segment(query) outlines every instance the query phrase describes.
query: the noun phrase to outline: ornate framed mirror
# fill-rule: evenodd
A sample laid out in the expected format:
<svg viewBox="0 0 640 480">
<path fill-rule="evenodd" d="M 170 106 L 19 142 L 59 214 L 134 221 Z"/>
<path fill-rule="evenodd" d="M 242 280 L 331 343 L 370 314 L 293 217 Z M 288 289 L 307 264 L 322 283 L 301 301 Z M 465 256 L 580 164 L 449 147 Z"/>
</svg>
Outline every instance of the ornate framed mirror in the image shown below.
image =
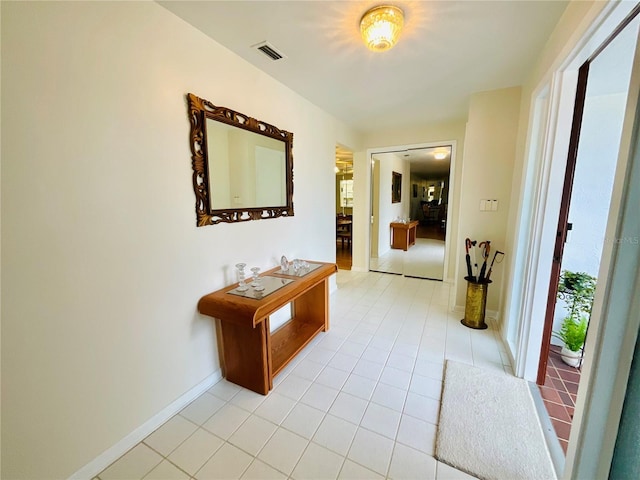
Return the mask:
<svg viewBox="0 0 640 480">
<path fill-rule="evenodd" d="M 293 134 L 256 119 L 227 108 L 217 106 L 189 92 L 187 96 L 189 118 L 191 123 L 190 138 L 193 172 L 193 185 L 196 198 L 197 226 L 213 225 L 222 222 L 235 222 L 293 216 L 293 158 L 292 154 Z"/>
</svg>

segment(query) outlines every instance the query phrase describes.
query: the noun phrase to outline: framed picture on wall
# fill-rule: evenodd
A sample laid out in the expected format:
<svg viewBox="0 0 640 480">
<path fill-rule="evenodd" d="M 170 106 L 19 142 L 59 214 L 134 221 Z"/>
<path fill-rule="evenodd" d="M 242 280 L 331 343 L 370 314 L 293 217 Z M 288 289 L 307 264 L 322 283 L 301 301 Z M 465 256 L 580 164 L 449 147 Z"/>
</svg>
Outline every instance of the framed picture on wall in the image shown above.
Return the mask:
<svg viewBox="0 0 640 480">
<path fill-rule="evenodd" d="M 392 203 L 397 203 L 401 202 L 401 194 L 402 174 L 396 172 L 392 172 Z"/>
</svg>

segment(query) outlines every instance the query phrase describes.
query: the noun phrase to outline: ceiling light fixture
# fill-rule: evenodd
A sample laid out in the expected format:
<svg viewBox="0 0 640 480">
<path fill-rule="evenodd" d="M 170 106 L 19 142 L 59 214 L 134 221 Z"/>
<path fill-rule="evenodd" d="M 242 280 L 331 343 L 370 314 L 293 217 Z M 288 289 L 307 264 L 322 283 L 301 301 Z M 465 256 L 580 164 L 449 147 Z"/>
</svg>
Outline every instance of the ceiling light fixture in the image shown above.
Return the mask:
<svg viewBox="0 0 640 480">
<path fill-rule="evenodd" d="M 377 52 L 385 51 L 390 49 L 396 44 L 404 24 L 404 16 L 403 12 L 400 8 L 388 5 L 383 5 L 372 8 L 365 13 L 361 19 L 360 24 L 361 35 L 365 43 L 370 50 Z"/>
<path fill-rule="evenodd" d="M 437 160 L 442 160 L 446 158 L 447 157 L 447 153 L 445 152 L 434 152 L 434 158 Z"/>
</svg>

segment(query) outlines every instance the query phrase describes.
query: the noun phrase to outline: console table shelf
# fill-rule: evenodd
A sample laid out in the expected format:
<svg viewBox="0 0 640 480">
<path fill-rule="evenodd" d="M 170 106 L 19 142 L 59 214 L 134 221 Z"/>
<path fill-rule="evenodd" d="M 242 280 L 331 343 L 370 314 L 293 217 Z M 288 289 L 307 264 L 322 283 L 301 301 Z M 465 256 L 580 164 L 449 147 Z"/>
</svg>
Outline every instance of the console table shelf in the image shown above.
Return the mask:
<svg viewBox="0 0 640 480">
<path fill-rule="evenodd" d="M 271 334 L 271 342 L 272 362 L 273 376 L 277 375 L 316 335 L 324 330 L 324 325 L 316 325 L 302 321 L 295 321 L 295 318 Z"/>
<path fill-rule="evenodd" d="M 230 381 L 259 393 L 266 395 L 273 387 L 273 378 L 318 334 L 329 329 L 328 278 L 337 271 L 336 264 L 312 262 L 314 266 L 321 265 L 302 276 L 279 275 L 280 267 L 266 271 L 263 275 L 292 281 L 261 299 L 248 298 L 228 293 L 236 288 L 236 284 L 206 295 L 199 300 L 198 307 L 200 313 L 219 319 L 225 377 Z M 292 303 L 293 318 L 274 332 L 270 331 L 269 316 L 288 303 Z"/>
</svg>

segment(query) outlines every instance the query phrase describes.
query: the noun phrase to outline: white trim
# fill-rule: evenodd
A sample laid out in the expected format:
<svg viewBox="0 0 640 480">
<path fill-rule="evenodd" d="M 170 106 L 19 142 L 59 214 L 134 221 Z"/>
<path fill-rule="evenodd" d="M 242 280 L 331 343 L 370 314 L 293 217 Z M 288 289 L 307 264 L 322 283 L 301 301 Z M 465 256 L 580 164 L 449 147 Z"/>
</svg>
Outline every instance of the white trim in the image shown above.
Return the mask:
<svg viewBox="0 0 640 480">
<path fill-rule="evenodd" d="M 509 316 L 520 313 L 521 320 L 516 353 L 516 374 L 533 380 L 537 373 L 542 333 L 540 319 L 545 315 L 553 250 L 562 186 L 553 184 L 564 177 L 578 68 L 598 48 L 635 6 L 636 2 L 622 2 L 595 4 L 584 18 L 565 48 L 542 78 L 531 99 L 533 105 L 538 95 L 551 82 L 549 127 L 544 143 L 546 151 L 537 159 L 532 151 L 535 147 L 530 137 L 533 126 L 530 119 L 521 186 L 531 179 L 538 187 L 527 194 L 538 208 L 531 211 L 522 210 L 514 243 L 519 245 L 527 224 L 531 222 L 531 240 L 528 248 L 517 248 L 517 255 L 525 255 L 523 295 L 513 299 L 515 305 L 508 305 Z M 624 384 L 630 370 L 621 358 L 633 356 L 633 345 L 628 340 L 624 343 L 618 331 L 617 343 L 611 326 L 597 328 L 603 295 L 609 295 L 609 288 L 615 277 L 608 277 L 606 268 L 611 264 L 611 246 L 603 255 L 599 278 L 608 280 L 597 289 L 593 313 L 594 325 L 593 330 L 605 329 L 604 335 L 590 333 L 591 340 L 587 347 L 586 360 L 580 385 L 568 452 L 564 478 L 605 478 L 608 474 L 621 408 L 620 392 L 616 392 L 618 404 L 610 402 L 614 380 L 617 388 Z M 617 203 L 612 199 L 609 225 L 607 231 L 611 239 L 611 224 L 615 225 L 621 212 Z M 604 343 L 608 343 L 612 351 L 605 355 L 599 355 Z M 539 169 L 537 178 L 528 172 Z M 628 317 L 625 323 L 628 332 L 627 324 L 632 321 Z M 583 431 L 582 423 L 588 428 Z"/>
<path fill-rule="evenodd" d="M 189 390 L 165 408 L 114 445 L 105 451 L 93 460 L 70 476 L 69 479 L 82 479 L 93 478 L 118 459 L 190 403 L 220 380 L 222 379 L 222 374 L 221 370 L 217 370 L 197 385 Z"/>
<path fill-rule="evenodd" d="M 602 284 L 598 281 L 590 323 L 590 338 L 585 345 L 585 361 L 579 389 L 567 456 L 571 478 L 608 478 L 640 323 L 637 307 L 640 300 L 637 290 L 640 279 L 640 219 L 637 208 L 640 197 L 640 97 L 640 45 L 636 44 L 635 56 L 629 88 L 606 234 L 598 278 L 607 280 Z M 638 25 L 638 16 L 634 21 Z"/>
<path fill-rule="evenodd" d="M 534 254 L 532 242 L 532 234 L 534 227 L 535 206 L 540 204 L 540 192 L 536 188 L 535 179 L 542 178 L 543 162 L 545 155 L 545 139 L 548 134 L 550 120 L 549 109 L 551 86 L 545 85 L 537 92 L 533 92 L 531 98 L 532 107 L 527 124 L 530 128 L 527 137 L 525 150 L 528 154 L 518 191 L 520 192 L 517 208 L 521 214 L 514 233 L 513 256 L 508 276 L 505 310 L 508 321 L 504 323 L 503 337 L 511 359 L 527 357 L 521 342 L 525 332 L 529 332 L 531 325 L 531 316 L 527 310 L 530 306 L 531 290 L 522 287 L 530 275 Z M 524 377 L 524 372 L 518 369 L 515 361 L 513 361 L 514 372 L 520 377 Z"/>
<path fill-rule="evenodd" d="M 517 266 L 524 277 L 520 294 L 508 299 L 505 310 L 511 319 L 515 314 L 520 319 L 515 343 L 511 345 L 507 331 L 507 345 L 509 353 L 515 358 L 515 375 L 534 382 L 536 378 L 542 339 L 542 324 L 537 320 L 545 316 L 551 265 L 560 204 L 560 197 L 566 164 L 576 88 L 578 68 L 607 37 L 635 6 L 636 2 L 612 2 L 595 6 L 583 20 L 586 25 L 581 32 L 575 31 L 582 36 L 569 43 L 535 89 L 530 100 L 531 109 L 520 189 L 523 193 L 519 207 L 527 204 L 535 206 L 530 211 L 524 210 L 520 212 L 519 224 L 514 239 L 514 261 L 511 268 L 512 280 L 518 273 Z M 532 121 L 538 97 L 550 86 L 548 125 L 541 154 L 535 156 L 535 149 L 540 147 L 531 137 L 534 126 Z M 526 188 L 533 183 L 536 188 Z M 530 227 L 530 235 L 526 234 Z"/>
<path fill-rule="evenodd" d="M 525 248 L 517 254 L 524 256 L 526 277 L 522 289 L 523 293 L 519 309 L 522 321 L 517 335 L 515 371 L 517 375 L 530 381 L 536 381 L 543 331 L 543 321 L 536 321 L 545 317 L 557 225 L 569 145 L 577 78 L 577 71 L 570 71 L 556 74 L 553 78 L 550 91 L 548 123 L 545 141 L 539 158 L 529 158 L 528 163 L 533 162 L 533 168 L 529 169 L 530 176 L 523 179 L 523 184 L 532 183 L 538 186 L 530 190 L 532 210 L 530 214 L 530 234 L 523 243 Z M 524 221 L 522 228 L 526 228 Z"/>
</svg>

